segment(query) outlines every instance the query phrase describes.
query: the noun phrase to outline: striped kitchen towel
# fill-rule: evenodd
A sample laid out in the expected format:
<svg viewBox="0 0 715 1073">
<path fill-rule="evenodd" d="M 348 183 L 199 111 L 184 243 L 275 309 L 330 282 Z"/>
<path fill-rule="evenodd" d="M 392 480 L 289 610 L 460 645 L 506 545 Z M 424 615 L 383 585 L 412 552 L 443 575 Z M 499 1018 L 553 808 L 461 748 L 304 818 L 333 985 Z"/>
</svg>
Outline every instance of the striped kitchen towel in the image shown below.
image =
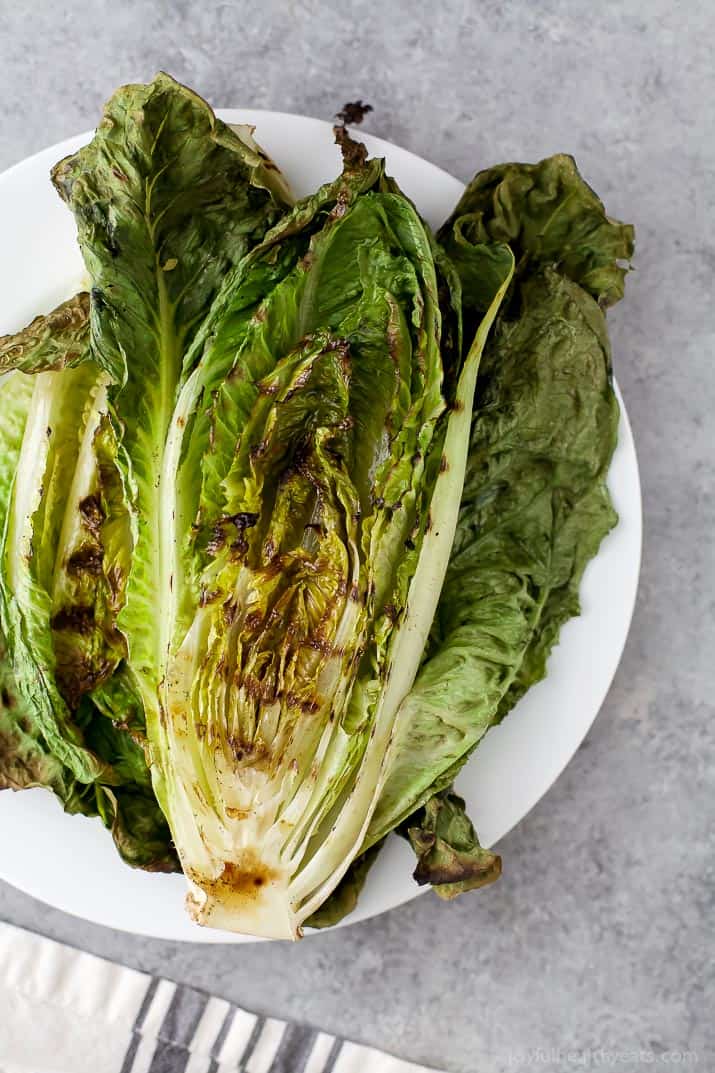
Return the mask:
<svg viewBox="0 0 715 1073">
<path fill-rule="evenodd" d="M 222 999 L 99 958 L 0 922 L 0 1073 L 438 1073 L 308 1027 L 250 1013 Z"/>
</svg>

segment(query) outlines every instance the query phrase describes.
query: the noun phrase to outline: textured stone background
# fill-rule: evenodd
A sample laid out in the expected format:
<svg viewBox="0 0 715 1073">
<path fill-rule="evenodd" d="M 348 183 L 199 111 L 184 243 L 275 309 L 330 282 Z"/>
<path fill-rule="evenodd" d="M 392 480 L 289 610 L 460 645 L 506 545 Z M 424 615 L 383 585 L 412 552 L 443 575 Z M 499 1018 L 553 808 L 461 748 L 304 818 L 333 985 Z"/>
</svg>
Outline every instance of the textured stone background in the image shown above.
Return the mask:
<svg viewBox="0 0 715 1073">
<path fill-rule="evenodd" d="M 545 799 L 502 844 L 506 875 L 497 887 L 447 907 L 429 895 L 376 920 L 299 944 L 209 948 L 136 939 L 69 919 L 0 884 L 0 916 L 111 957 L 203 987 L 258 1010 L 297 1018 L 456 1072 L 583 1068 L 567 1050 L 593 1050 L 591 1067 L 635 1071 L 645 1063 L 621 1052 L 697 1050 L 703 1071 L 715 1060 L 713 952 L 713 686 L 713 441 L 715 318 L 713 310 L 715 149 L 712 7 L 706 0 L 474 1 L 352 3 L 300 0 L 250 3 L 0 0 L 0 167 L 94 124 L 102 101 L 116 85 L 166 69 L 218 104 L 272 108 L 329 118 L 344 100 L 362 96 L 376 107 L 367 128 L 415 151 L 465 179 L 478 167 L 513 158 L 535 159 L 557 150 L 572 151 L 613 214 L 637 224 L 637 270 L 629 279 L 627 300 L 611 317 L 617 369 L 639 445 L 645 500 L 645 555 L 639 602 L 624 659 L 603 711 L 575 759 Z M 597 1049 L 620 1052 L 609 1061 Z"/>
</svg>

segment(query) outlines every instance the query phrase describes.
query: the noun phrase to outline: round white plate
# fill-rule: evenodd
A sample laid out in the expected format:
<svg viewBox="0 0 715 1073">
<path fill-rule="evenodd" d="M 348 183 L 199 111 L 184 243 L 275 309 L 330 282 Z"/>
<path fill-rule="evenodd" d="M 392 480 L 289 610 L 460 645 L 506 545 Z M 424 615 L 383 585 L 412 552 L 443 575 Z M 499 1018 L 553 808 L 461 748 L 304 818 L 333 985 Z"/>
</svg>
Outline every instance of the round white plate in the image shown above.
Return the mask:
<svg viewBox="0 0 715 1073">
<path fill-rule="evenodd" d="M 534 806 L 568 763 L 595 718 L 614 675 L 627 637 L 636 594 L 641 551 L 641 501 L 637 461 L 627 413 L 623 407 L 618 442 L 608 481 L 620 521 L 585 574 L 582 589 L 583 614 L 563 629 L 560 643 L 550 659 L 548 678 L 531 690 L 502 724 L 491 731 L 457 780 L 484 845 L 493 846 Z M 121 862 L 99 820 L 67 816 L 46 790 L 0 794 L 0 877 L 46 903 L 99 924 L 166 939 L 215 942 L 252 940 L 198 927 L 184 914 L 184 878 L 133 871 Z M 88 132 L 40 152 L 0 175 L 0 334 L 16 330 L 69 295 L 82 272 L 73 218 L 54 191 L 48 178 L 51 166 L 92 138 Z M 305 117 L 254 110 L 222 110 L 219 114 L 228 122 L 255 122 L 257 138 L 281 167 L 299 197 L 340 172 L 340 158 L 328 123 Z M 386 156 L 389 171 L 433 227 L 449 215 L 464 187 L 457 179 L 405 150 L 368 135 L 362 136 L 371 154 Z M 415 860 L 405 841 L 391 837 L 369 876 L 358 908 L 345 923 L 363 920 L 405 902 L 422 891 L 411 878 Z"/>
</svg>

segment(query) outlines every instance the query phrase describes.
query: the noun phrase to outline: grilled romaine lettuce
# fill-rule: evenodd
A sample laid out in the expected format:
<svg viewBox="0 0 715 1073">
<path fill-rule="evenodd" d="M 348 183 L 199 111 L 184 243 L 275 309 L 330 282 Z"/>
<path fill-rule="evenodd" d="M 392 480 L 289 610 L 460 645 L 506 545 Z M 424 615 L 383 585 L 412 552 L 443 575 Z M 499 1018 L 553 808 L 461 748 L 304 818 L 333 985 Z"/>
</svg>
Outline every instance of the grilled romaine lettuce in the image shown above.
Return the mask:
<svg viewBox="0 0 715 1073">
<path fill-rule="evenodd" d="M 546 671 L 546 661 L 564 623 L 579 612 L 579 586 L 585 568 L 616 521 L 605 480 L 617 438 L 619 412 L 612 381 L 611 357 L 603 309 L 622 295 L 624 275 L 633 250 L 633 228 L 609 219 L 596 195 L 582 180 L 571 157 L 555 156 L 535 165 L 507 164 L 476 175 L 437 238 L 456 269 L 461 281 L 465 331 L 480 320 L 485 308 L 485 242 L 508 241 L 516 259 L 516 274 L 484 353 L 476 387 L 468 462 L 455 540 L 426 656 L 397 724 L 390 770 L 363 848 L 367 849 L 400 823 L 413 832 L 457 829 L 444 823 L 445 802 L 411 816 L 412 811 L 449 786 L 481 738 Z M 410 837 L 421 858 L 417 876 L 448 896 L 457 889 L 451 881 L 443 891 L 439 868 L 430 876 L 420 837 Z M 449 813 L 461 807 L 452 796 Z M 484 851 L 475 843 L 477 861 Z"/>
<path fill-rule="evenodd" d="M 447 898 L 497 879 L 501 860 L 482 847 L 451 782 L 483 735 L 540 676 L 563 623 L 577 611 L 582 570 L 615 520 L 605 483 L 618 421 L 603 310 L 622 295 L 633 230 L 609 219 L 567 156 L 477 174 L 436 241 L 407 198 L 342 127 L 336 130 L 345 161 L 341 176 L 295 206 L 277 169 L 244 128 L 230 129 L 193 93 L 161 74 L 148 86 L 126 86 L 111 99 L 93 142 L 53 169 L 54 183 L 74 214 L 91 288 L 0 344 L 0 470 L 2 537 L 0 580 L 0 786 L 49 785 L 69 810 L 101 814 L 125 860 L 140 867 L 170 869 L 184 868 L 192 915 L 201 923 L 268 936 L 298 937 L 304 924 L 326 927 L 350 911 L 385 835 L 398 828 L 418 854 L 417 879 Z"/>
</svg>

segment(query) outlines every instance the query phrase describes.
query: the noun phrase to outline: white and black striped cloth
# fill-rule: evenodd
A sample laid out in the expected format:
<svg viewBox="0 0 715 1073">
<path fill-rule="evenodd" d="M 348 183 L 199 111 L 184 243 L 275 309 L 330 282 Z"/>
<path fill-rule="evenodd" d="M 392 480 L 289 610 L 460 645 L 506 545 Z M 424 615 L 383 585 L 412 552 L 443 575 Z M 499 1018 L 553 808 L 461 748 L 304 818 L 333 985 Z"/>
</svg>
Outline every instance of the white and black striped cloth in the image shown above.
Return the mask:
<svg viewBox="0 0 715 1073">
<path fill-rule="evenodd" d="M 0 922 L 0 1073 L 437 1073 L 302 1025 L 249 1013 L 220 998 L 112 963 Z"/>
</svg>

